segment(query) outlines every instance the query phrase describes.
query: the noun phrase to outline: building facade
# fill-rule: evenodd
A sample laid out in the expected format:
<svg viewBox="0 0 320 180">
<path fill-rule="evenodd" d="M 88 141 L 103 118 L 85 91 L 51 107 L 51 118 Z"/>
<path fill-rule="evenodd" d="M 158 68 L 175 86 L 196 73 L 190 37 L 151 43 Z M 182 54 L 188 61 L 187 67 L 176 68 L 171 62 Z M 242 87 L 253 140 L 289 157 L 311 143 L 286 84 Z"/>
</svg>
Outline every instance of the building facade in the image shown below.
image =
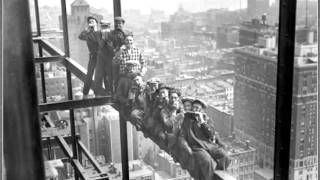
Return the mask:
<svg viewBox="0 0 320 180">
<path fill-rule="evenodd" d="M 318 179 L 318 167 L 317 144 L 317 111 L 318 107 L 317 102 L 317 62 L 311 59 L 317 59 L 317 55 L 316 57 L 310 58 L 301 57 L 296 59 L 296 62 L 294 70 L 293 95 L 292 125 L 291 132 L 292 132 L 291 141 L 290 163 L 292 172 L 291 170 L 290 174 L 291 178 L 295 180 L 314 180 Z M 305 55 L 310 52 L 305 52 L 304 56 Z"/>
<path fill-rule="evenodd" d="M 224 138 L 227 137 L 231 136 L 233 131 L 233 112 L 229 112 L 225 109 L 209 105 L 207 109 L 206 110 L 207 115 L 211 118 L 209 119 L 213 121 L 212 122 L 215 128 L 219 134 L 219 136 Z"/>
<path fill-rule="evenodd" d="M 105 106 L 101 108 L 101 117 L 97 122 L 97 135 L 99 147 L 99 150 L 100 154 L 105 156 L 106 162 L 119 163 L 121 162 L 121 154 L 120 135 L 119 112 L 114 109 L 110 106 Z M 128 159 L 133 161 L 134 157 L 134 144 L 133 146 L 134 133 L 135 129 L 134 128 L 131 124 L 127 123 L 127 129 L 128 151 Z"/>
<path fill-rule="evenodd" d="M 230 137 L 222 139 L 223 142 L 227 147 L 229 155 L 232 160 L 230 166 L 229 166 L 227 171 L 234 177 L 238 180 L 255 180 L 254 178 L 255 164 L 255 157 L 256 149 L 251 146 L 249 141 L 244 142 L 238 139 L 235 136 L 231 137 L 230 135 Z"/>
<path fill-rule="evenodd" d="M 181 180 L 191 180 L 192 178 L 189 174 L 187 170 L 182 169 L 179 163 L 175 163 L 170 155 L 165 152 L 161 151 L 161 152 L 157 154 L 156 159 L 157 164 L 158 162 L 158 169 L 167 173 L 170 177 L 166 178 L 168 179 Z"/>
<path fill-rule="evenodd" d="M 235 131 L 238 136 L 243 139 L 249 139 L 257 150 L 256 156 L 258 165 L 262 168 L 266 168 L 273 169 L 274 148 L 276 93 L 277 59 L 276 53 L 273 49 L 259 46 L 247 46 L 234 51 L 237 56 L 235 72 L 236 76 L 234 100 L 234 117 Z M 315 179 L 317 166 L 315 162 L 317 161 L 316 150 L 317 152 L 316 141 L 317 128 L 316 130 L 317 106 L 316 101 L 317 83 L 316 62 L 317 56 L 313 50 L 314 44 L 296 45 L 295 67 L 294 78 L 292 119 L 291 162 L 293 168 L 292 177 L 303 177 L 303 179 Z"/>
</svg>

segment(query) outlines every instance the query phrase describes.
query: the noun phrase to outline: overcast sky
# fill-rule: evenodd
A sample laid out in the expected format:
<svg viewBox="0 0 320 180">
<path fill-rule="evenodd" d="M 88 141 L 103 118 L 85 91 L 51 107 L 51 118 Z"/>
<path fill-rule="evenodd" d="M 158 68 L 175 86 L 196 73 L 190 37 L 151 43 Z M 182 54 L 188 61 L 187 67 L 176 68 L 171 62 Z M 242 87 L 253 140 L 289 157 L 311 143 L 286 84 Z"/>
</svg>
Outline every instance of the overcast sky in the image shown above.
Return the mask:
<svg viewBox="0 0 320 180">
<path fill-rule="evenodd" d="M 149 13 L 151 9 L 162 10 L 167 14 L 171 14 L 177 10 L 180 5 L 185 9 L 193 12 L 206 10 L 212 8 L 227 8 L 231 10 L 240 9 L 240 1 L 241 3 L 241 8 L 246 8 L 247 4 L 247 0 L 121 0 L 122 10 L 131 9 L 138 9 L 145 13 Z M 112 3 L 113 5 L 113 0 L 86 0 L 90 5 L 97 8 L 102 8 L 100 7 L 106 8 L 109 12 L 113 12 Z M 60 1 L 56 0 L 39 0 L 39 6 L 47 5 L 52 6 L 59 5 Z M 70 4 L 75 0 L 66 0 L 68 8 L 70 8 Z M 270 4 L 274 2 L 276 0 L 270 0 Z"/>
</svg>

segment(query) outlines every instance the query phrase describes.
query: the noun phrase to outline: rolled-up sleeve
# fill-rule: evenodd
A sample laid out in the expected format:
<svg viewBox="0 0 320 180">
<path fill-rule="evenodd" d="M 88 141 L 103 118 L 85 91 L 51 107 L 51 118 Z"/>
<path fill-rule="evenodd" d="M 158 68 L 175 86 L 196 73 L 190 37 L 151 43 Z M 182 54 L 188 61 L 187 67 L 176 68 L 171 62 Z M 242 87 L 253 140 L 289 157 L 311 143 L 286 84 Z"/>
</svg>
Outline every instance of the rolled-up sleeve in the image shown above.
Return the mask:
<svg viewBox="0 0 320 180">
<path fill-rule="evenodd" d="M 141 69 L 146 67 L 146 65 L 144 57 L 142 52 L 140 51 L 139 57 L 139 61 L 141 66 Z"/>
</svg>

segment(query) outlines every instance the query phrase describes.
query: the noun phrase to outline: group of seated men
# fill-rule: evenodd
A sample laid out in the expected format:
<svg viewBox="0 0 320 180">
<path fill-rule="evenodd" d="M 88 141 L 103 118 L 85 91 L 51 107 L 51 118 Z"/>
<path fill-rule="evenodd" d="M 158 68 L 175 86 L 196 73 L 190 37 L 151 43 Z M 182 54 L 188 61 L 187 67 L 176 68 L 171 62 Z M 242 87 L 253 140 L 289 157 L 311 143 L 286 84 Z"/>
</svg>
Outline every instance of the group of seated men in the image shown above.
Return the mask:
<svg viewBox="0 0 320 180">
<path fill-rule="evenodd" d="M 116 93 L 116 97 L 119 101 L 121 108 L 125 114 L 130 114 L 130 120 L 136 126 L 137 130 L 142 130 L 145 135 L 156 141 L 160 148 L 166 150 L 180 163 L 183 168 L 188 169 L 192 176 L 196 179 L 213 179 L 215 170 L 225 170 L 229 165 L 231 161 L 226 152 L 225 147 L 218 138 L 216 133 L 209 118 L 204 111 L 207 106 L 204 101 L 190 97 L 181 97 L 181 92 L 175 88 L 166 86 L 154 77 L 145 83 L 140 73 L 134 73 L 133 67 L 135 66 L 129 63 L 127 67 L 129 73 L 126 77 L 126 81 L 131 81 L 130 88 L 122 87 L 121 82 Z"/>
<path fill-rule="evenodd" d="M 120 110 L 126 114 L 130 114 L 130 119 L 137 129 L 144 131 L 145 134 L 157 142 L 161 149 L 167 150 L 176 160 L 180 162 L 182 167 L 188 170 L 195 179 L 213 179 L 215 170 L 225 170 L 229 165 L 231 161 L 227 155 L 224 146 L 220 141 L 208 117 L 204 111 L 206 107 L 206 103 L 199 99 L 181 97 L 181 93 L 178 89 L 166 86 L 158 80 L 154 78 L 145 83 L 142 77 L 146 71 L 146 65 L 141 52 L 134 44 L 133 34 L 122 29 L 124 23 L 124 19 L 120 17 L 115 17 L 115 30 L 105 31 L 101 23 L 101 31 L 97 31 L 97 19 L 88 16 L 88 28 L 81 33 L 79 38 L 87 41 L 88 46 L 90 53 L 90 58 L 88 66 L 88 72 L 83 94 L 86 96 L 91 85 L 92 75 L 98 60 L 95 81 L 97 81 L 96 96 L 101 94 L 102 78 L 107 76 L 103 73 L 114 71 L 112 79 L 115 83 L 115 98 L 120 106 Z M 105 83 L 106 89 L 111 90 L 111 80 L 108 76 Z"/>
</svg>

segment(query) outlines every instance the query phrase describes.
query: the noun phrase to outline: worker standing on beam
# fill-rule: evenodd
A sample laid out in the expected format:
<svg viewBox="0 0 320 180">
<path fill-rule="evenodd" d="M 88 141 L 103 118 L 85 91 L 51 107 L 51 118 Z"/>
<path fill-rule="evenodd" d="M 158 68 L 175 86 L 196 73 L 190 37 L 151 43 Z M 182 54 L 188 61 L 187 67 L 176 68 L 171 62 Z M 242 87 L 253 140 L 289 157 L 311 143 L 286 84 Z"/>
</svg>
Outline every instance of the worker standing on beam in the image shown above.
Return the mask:
<svg viewBox="0 0 320 180">
<path fill-rule="evenodd" d="M 93 16 L 88 16 L 87 21 L 88 25 L 86 29 L 81 32 L 79 36 L 79 39 L 87 42 L 87 44 L 89 52 L 89 60 L 87 68 L 87 73 L 83 89 L 83 98 L 87 98 L 90 88 L 91 88 L 93 75 L 96 67 L 98 51 L 99 47 L 98 36 L 98 30 L 97 19 Z"/>
<path fill-rule="evenodd" d="M 123 29 L 124 23 L 125 25 L 125 20 L 121 17 L 115 17 L 114 19 L 115 25 L 115 29 L 113 30 L 111 30 L 110 35 L 107 42 L 109 49 L 113 54 L 113 56 L 121 49 L 119 48 L 125 44 L 125 39 L 127 35 L 132 34 L 132 32 Z M 113 64 L 112 72 L 112 76 L 113 82 L 115 88 L 118 83 L 119 77 L 119 64 Z"/>
</svg>

